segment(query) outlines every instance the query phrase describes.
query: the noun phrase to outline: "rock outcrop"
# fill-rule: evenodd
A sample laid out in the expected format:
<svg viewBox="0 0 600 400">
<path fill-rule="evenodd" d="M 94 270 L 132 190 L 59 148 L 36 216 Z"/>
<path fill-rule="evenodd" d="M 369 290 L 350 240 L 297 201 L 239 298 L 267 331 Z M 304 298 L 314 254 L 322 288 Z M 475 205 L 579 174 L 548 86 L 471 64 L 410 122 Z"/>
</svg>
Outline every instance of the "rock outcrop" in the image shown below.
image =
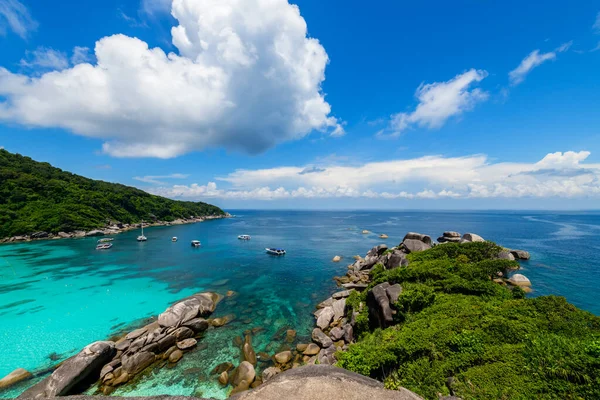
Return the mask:
<svg viewBox="0 0 600 400">
<path fill-rule="evenodd" d="M 393 304 L 397 301 L 402 289 L 399 284 L 391 285 L 387 282 L 374 286 L 368 293 L 367 298 L 367 304 L 369 308 L 369 313 L 370 319 L 374 325 L 385 328 L 393 324 L 393 316 L 396 312 L 393 308 Z"/>
<path fill-rule="evenodd" d="M 522 250 L 511 250 L 510 253 L 512 254 L 515 259 L 524 260 L 528 260 L 530 259 L 530 255 L 529 252 Z"/>
<path fill-rule="evenodd" d="M 10 373 L 6 376 L 0 379 L 0 389 L 4 389 L 24 380 L 29 379 L 32 375 L 30 372 L 22 368 L 18 368 Z"/>
</svg>

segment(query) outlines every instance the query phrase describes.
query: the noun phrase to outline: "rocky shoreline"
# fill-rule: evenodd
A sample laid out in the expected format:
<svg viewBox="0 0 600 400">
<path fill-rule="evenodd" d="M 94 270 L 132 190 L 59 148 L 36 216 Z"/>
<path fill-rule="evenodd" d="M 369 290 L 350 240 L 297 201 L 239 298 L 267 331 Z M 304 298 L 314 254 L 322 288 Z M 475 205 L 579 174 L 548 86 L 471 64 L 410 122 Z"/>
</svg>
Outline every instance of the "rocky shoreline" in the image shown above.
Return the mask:
<svg viewBox="0 0 600 400">
<path fill-rule="evenodd" d="M 32 242 L 30 241 L 45 240 L 68 239 L 77 238 L 94 237 L 114 235 L 133 230 L 139 229 L 143 226 L 144 228 L 160 226 L 170 226 L 197 223 L 207 221 L 232 217 L 229 213 L 225 213 L 225 215 L 213 216 L 192 217 L 183 219 L 177 219 L 173 221 L 159 221 L 130 224 L 125 224 L 118 222 L 114 222 L 102 228 L 87 231 L 79 230 L 71 232 L 59 232 L 55 234 L 42 231 L 36 232 L 26 235 L 21 235 L 3 238 L 0 239 L 0 244 L 9 243 Z"/>
</svg>

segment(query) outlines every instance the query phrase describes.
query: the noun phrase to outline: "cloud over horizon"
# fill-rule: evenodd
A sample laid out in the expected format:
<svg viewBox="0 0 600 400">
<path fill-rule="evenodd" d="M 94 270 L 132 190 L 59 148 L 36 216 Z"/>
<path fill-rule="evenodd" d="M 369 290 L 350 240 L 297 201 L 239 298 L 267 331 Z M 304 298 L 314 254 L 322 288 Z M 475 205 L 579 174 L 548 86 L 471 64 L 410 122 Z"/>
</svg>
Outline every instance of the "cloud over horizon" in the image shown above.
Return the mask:
<svg viewBox="0 0 600 400">
<path fill-rule="evenodd" d="M 237 170 L 223 177 L 216 177 L 214 181 L 220 181 L 231 187 L 225 189 L 219 188 L 213 180 L 205 185 L 196 184 L 155 187 L 148 189 L 153 193 L 168 197 L 200 200 L 209 198 L 268 200 L 299 198 L 333 198 L 338 197 L 384 199 L 454 198 L 458 199 L 477 198 L 519 198 L 528 197 L 539 198 L 556 197 L 569 198 L 600 195 L 600 164 L 584 163 L 591 153 L 586 151 L 549 153 L 536 163 L 516 163 L 502 162 L 492 163 L 484 154 L 461 157 L 427 156 L 418 158 L 367 163 L 356 166 L 346 166 L 334 165 L 317 168 L 313 166 L 295 167 L 286 166 L 255 170 Z"/>
<path fill-rule="evenodd" d="M 38 62 L 57 69 L 37 77 L 14 73 L 0 66 L 0 121 L 13 122 L 29 127 L 63 128 L 81 136 L 104 139 L 103 152 L 116 157 L 149 157 L 168 158 L 212 147 L 222 147 L 252 154 L 260 153 L 280 143 L 301 138 L 316 130 L 336 137 L 344 134 L 342 124 L 334 117 L 321 89 L 328 60 L 327 53 L 317 39 L 308 37 L 306 24 L 297 7 L 286 0 L 261 1 L 257 0 L 173 0 L 171 12 L 180 25 L 172 27 L 172 43 L 180 52 L 167 54 L 159 48 L 151 48 L 142 40 L 118 34 L 99 39 L 95 47 L 96 64 L 86 63 L 81 47 L 72 58 L 80 63 L 70 68 L 65 65 L 66 57 L 39 58 Z M 148 7 L 164 7 L 165 1 L 148 1 Z"/>
</svg>

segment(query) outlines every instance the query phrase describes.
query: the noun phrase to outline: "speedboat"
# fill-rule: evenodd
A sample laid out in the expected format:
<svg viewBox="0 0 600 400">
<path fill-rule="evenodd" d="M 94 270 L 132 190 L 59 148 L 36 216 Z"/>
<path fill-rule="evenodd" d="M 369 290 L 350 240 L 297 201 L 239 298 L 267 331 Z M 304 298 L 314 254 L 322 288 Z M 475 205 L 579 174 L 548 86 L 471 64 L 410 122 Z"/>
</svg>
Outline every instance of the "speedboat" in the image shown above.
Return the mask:
<svg viewBox="0 0 600 400">
<path fill-rule="evenodd" d="M 286 252 L 284 249 L 272 248 L 267 248 L 265 249 L 268 254 L 280 256 L 286 254 Z"/>
<path fill-rule="evenodd" d="M 177 242 L 178 238 L 176 237 L 172 237 L 171 241 L 173 242 Z"/>
<path fill-rule="evenodd" d="M 96 246 L 96 250 L 105 250 L 109 249 L 114 245 L 111 243 L 101 243 Z"/>
<path fill-rule="evenodd" d="M 239 234 L 238 239 L 243 240 L 249 240 L 251 239 L 250 235 L 247 235 L 243 234 L 245 235 L 240 235 Z"/>
<path fill-rule="evenodd" d="M 97 241 L 97 243 L 103 243 L 110 242 L 114 240 L 114 238 L 102 238 Z"/>
<path fill-rule="evenodd" d="M 199 247 L 201 246 L 201 242 L 198 240 L 192 240 L 191 242 L 191 246 L 194 247 Z"/>
</svg>

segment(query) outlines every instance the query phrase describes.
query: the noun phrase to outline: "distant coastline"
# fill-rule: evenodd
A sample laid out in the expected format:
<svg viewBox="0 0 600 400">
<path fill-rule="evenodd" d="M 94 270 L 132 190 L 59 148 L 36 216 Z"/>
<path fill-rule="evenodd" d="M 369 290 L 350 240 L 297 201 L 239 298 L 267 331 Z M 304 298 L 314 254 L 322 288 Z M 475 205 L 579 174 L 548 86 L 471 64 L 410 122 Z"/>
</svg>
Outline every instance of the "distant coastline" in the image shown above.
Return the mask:
<svg viewBox="0 0 600 400">
<path fill-rule="evenodd" d="M 70 232 L 60 232 L 55 234 L 42 231 L 24 235 L 17 235 L 0 239 L 0 244 L 19 243 L 46 240 L 69 239 L 91 237 L 98 237 L 115 235 L 133 230 L 142 228 L 142 223 L 124 224 L 120 223 L 116 223 L 104 227 L 88 231 L 82 230 L 77 230 Z M 232 214 L 226 213 L 222 215 L 194 217 L 184 219 L 180 218 L 173 221 L 157 221 L 150 223 L 143 222 L 144 228 L 163 226 L 170 226 L 197 223 L 218 219 L 231 218 Z"/>
</svg>

